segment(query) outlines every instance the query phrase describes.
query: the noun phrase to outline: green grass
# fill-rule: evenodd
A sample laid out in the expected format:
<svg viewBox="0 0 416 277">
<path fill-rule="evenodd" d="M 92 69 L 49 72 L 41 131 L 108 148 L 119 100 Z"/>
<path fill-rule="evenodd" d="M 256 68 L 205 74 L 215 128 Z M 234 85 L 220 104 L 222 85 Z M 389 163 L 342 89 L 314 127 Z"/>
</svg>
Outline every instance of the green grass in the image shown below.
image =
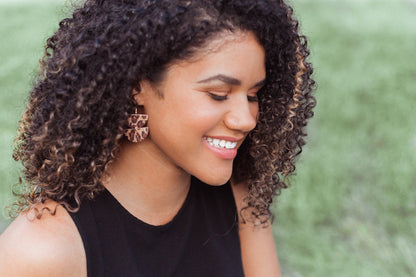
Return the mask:
<svg viewBox="0 0 416 277">
<path fill-rule="evenodd" d="M 318 82 L 316 115 L 310 124 L 308 142 L 297 166 L 296 175 L 291 178 L 292 187 L 281 194 L 275 207 L 274 231 L 284 277 L 321 276 L 416 276 L 416 67 L 416 3 L 412 0 L 355 0 L 351 1 L 319 0 L 293 0 L 295 11 L 300 19 L 302 28 L 309 39 L 315 71 L 315 78 Z M 12 200 L 10 188 L 17 180 L 19 168 L 11 159 L 11 148 L 17 121 L 24 107 L 24 100 L 30 88 L 31 81 L 37 70 L 37 61 L 41 56 L 44 42 L 57 26 L 58 19 L 67 12 L 63 5 L 49 3 L 37 4 L 29 3 L 1 5 L 0 10 L 0 124 L 0 207 Z M 9 221 L 0 220 L 0 231 Z"/>
<path fill-rule="evenodd" d="M 304 31 L 309 37 L 318 88 L 317 92 L 318 104 L 315 117 L 309 129 L 309 143 L 299 161 L 296 175 L 292 180 L 292 187 L 281 195 L 276 206 L 275 231 L 280 258 L 285 276 L 416 276 L 416 158 L 416 20 L 416 4 L 409 1 L 315 1 L 294 1 Z"/>
</svg>

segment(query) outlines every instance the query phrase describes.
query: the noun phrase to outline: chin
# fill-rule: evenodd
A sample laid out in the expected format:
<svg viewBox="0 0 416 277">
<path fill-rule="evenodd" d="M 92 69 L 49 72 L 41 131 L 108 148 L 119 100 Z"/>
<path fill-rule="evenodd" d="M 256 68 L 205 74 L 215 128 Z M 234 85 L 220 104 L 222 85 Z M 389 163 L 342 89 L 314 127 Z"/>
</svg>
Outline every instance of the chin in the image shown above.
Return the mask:
<svg viewBox="0 0 416 277">
<path fill-rule="evenodd" d="M 225 184 L 230 180 L 232 171 L 231 173 L 225 174 L 216 174 L 204 176 L 194 176 L 203 182 L 209 185 L 214 186 L 221 186 Z"/>
</svg>

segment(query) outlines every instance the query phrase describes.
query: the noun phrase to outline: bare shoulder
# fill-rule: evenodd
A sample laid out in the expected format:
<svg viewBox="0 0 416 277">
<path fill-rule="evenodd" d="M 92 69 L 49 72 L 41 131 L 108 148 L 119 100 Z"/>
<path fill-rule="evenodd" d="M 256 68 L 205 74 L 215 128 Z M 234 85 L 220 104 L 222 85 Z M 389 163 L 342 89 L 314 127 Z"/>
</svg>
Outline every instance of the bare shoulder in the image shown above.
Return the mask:
<svg viewBox="0 0 416 277">
<path fill-rule="evenodd" d="M 82 240 L 76 227 L 69 214 L 62 206 L 58 205 L 51 201 L 44 204 L 35 206 L 36 209 L 44 211 L 40 218 L 36 218 L 34 209 L 20 215 L 12 223 L 4 232 L 0 237 L 0 276 L 8 277 L 21 276 L 86 276 L 86 260 Z M 47 209 L 53 211 L 56 207 L 56 212 L 53 216 Z"/>
</svg>

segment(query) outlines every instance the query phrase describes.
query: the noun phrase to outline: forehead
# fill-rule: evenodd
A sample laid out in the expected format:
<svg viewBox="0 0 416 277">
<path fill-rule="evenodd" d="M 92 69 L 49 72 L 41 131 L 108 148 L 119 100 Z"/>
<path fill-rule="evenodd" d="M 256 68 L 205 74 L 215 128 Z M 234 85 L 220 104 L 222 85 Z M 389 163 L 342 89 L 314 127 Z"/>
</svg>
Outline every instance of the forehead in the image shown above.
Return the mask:
<svg viewBox="0 0 416 277">
<path fill-rule="evenodd" d="M 224 67 L 241 67 L 240 70 L 250 69 L 254 64 L 258 68 L 264 67 L 265 63 L 265 52 L 263 47 L 258 41 L 254 34 L 250 32 L 238 32 L 236 33 L 226 32 L 218 35 L 212 39 L 202 48 L 195 50 L 194 54 L 191 58 L 172 62 L 168 68 L 168 71 L 178 68 L 189 67 L 193 65 L 194 69 L 198 67 L 212 67 L 213 69 L 220 70 Z"/>
<path fill-rule="evenodd" d="M 194 54 L 191 58 L 183 62 L 194 62 L 210 54 L 214 54 L 219 52 L 225 47 L 232 44 L 237 44 L 248 40 L 254 38 L 255 40 L 255 36 L 253 33 L 249 32 L 235 31 L 237 32 L 225 31 L 217 34 L 206 42 L 203 47 L 196 49 L 192 49 Z"/>
<path fill-rule="evenodd" d="M 174 79 L 183 82 L 196 82 L 218 75 L 225 75 L 240 80 L 242 85 L 249 86 L 265 79 L 265 53 L 263 48 L 258 42 L 253 33 L 241 33 L 237 35 L 233 34 L 225 37 L 218 37 L 199 50 L 199 52 L 191 59 L 174 62 L 168 68 L 165 76 L 168 83 Z"/>
<path fill-rule="evenodd" d="M 173 58 L 167 65 L 165 68 L 166 69 L 173 65 L 195 62 L 207 55 L 215 53 L 221 51 L 223 47 L 231 44 L 249 40 L 251 39 L 256 41 L 260 44 L 260 43 L 256 36 L 252 31 L 234 30 L 223 30 L 205 39 L 200 46 L 191 46 L 187 48 L 184 48 L 183 52 L 185 52 L 184 57 Z"/>
</svg>

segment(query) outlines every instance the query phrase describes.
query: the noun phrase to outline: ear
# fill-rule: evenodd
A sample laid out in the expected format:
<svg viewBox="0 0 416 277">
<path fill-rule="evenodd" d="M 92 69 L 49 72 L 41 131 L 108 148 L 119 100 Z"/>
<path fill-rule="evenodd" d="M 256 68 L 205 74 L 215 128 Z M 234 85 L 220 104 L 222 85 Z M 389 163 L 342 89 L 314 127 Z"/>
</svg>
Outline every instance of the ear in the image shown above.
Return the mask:
<svg viewBox="0 0 416 277">
<path fill-rule="evenodd" d="M 141 106 L 145 106 L 148 98 L 153 89 L 149 81 L 145 80 L 143 80 L 134 88 L 132 92 L 132 96 L 137 104 L 137 105 Z"/>
</svg>

